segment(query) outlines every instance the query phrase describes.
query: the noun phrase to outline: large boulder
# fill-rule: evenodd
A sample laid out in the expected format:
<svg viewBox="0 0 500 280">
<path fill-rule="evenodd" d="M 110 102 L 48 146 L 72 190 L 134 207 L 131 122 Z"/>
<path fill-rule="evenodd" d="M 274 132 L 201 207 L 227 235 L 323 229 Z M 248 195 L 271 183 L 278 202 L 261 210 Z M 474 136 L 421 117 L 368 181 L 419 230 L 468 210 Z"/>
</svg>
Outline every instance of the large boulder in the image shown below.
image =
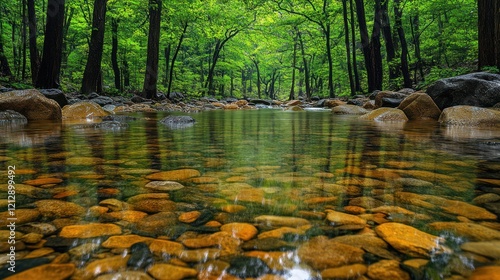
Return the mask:
<svg viewBox="0 0 500 280">
<path fill-rule="evenodd" d="M 404 122 L 408 121 L 408 117 L 406 115 L 402 110 L 394 108 L 384 108 L 386 107 L 382 108 L 376 109 L 370 112 L 359 117 L 359 119 L 363 120 L 376 121 L 387 122 L 385 121 L 392 122 Z"/>
<path fill-rule="evenodd" d="M 101 108 L 101 106 L 93 102 L 79 102 L 74 104 L 65 106 L 62 111 L 63 119 L 79 119 L 96 118 L 108 116 L 110 113 Z"/>
<path fill-rule="evenodd" d="M 360 106 L 347 104 L 348 105 L 340 105 L 333 108 L 332 111 L 334 114 L 351 115 L 362 115 L 368 113 L 369 111 Z"/>
<path fill-rule="evenodd" d="M 25 116 L 29 121 L 34 120 L 61 120 L 62 116 L 61 109 L 58 103 L 51 99 L 47 98 L 36 89 L 29 89 L 25 90 L 18 90 L 7 92 L 0 94 L 0 110 L 13 110 Z"/>
<path fill-rule="evenodd" d="M 402 110 L 410 120 L 421 119 L 432 119 L 437 120 L 441 113 L 441 111 L 434 102 L 430 96 L 425 93 L 421 92 L 416 92 L 404 99 L 397 108 Z"/>
<path fill-rule="evenodd" d="M 450 107 L 458 105 L 467 105 L 481 107 L 491 107 L 500 102 L 500 75 L 483 72 L 478 72 L 439 80 L 427 89 L 427 93 L 434 101 L 441 110 Z"/>
<path fill-rule="evenodd" d="M 195 122 L 195 119 L 190 116 L 178 116 L 170 115 L 160 120 L 159 122 L 164 125 L 172 129 L 188 128 L 189 127 L 193 126 Z"/>
<path fill-rule="evenodd" d="M 446 125 L 474 126 L 489 126 L 500 127 L 500 111 L 492 109 L 470 106 L 455 106 L 444 109 L 439 119 L 439 122 Z"/>
<path fill-rule="evenodd" d="M 403 100 L 405 98 L 410 94 L 405 91 L 403 92 L 379 91 L 375 96 L 375 108 L 386 107 L 396 108 Z"/>
<path fill-rule="evenodd" d="M 24 125 L 28 122 L 27 118 L 23 115 L 15 111 L 11 110 L 8 110 L 4 111 L 0 111 L 0 126 L 6 125 L 9 126 L 20 125 Z"/>
</svg>

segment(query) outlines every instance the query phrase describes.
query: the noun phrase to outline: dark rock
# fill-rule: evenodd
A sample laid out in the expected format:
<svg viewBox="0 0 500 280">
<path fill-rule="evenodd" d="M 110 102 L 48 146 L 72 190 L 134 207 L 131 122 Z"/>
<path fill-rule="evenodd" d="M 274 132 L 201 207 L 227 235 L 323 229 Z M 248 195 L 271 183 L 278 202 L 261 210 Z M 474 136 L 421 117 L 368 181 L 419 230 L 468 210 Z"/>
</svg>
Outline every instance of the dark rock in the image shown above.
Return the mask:
<svg viewBox="0 0 500 280">
<path fill-rule="evenodd" d="M 386 98 L 382 98 L 381 101 L 382 102 L 381 107 L 388 107 L 395 108 L 399 106 L 403 100 L 404 99 L 396 98 L 392 98 L 384 97 Z"/>
<path fill-rule="evenodd" d="M 318 96 L 312 96 L 311 99 L 311 101 L 319 101 L 320 99 L 320 97 Z"/>
<path fill-rule="evenodd" d="M 176 116 L 170 115 L 160 120 L 160 124 L 161 123 L 172 129 L 186 128 L 189 127 L 193 126 L 195 122 L 195 119 L 189 116 Z"/>
<path fill-rule="evenodd" d="M 102 121 L 109 121 L 126 122 L 133 121 L 137 120 L 137 118 L 132 116 L 124 115 L 118 115 L 114 114 L 116 115 L 110 115 L 103 117 Z"/>
<path fill-rule="evenodd" d="M 250 103 L 258 105 L 259 104 L 267 105 L 271 105 L 273 104 L 272 100 L 255 99 L 250 99 L 249 102 Z"/>
<path fill-rule="evenodd" d="M 89 94 L 85 97 L 90 100 L 91 99 L 97 98 L 101 96 L 95 92 L 93 92 Z"/>
<path fill-rule="evenodd" d="M 366 99 L 364 97 L 362 98 L 349 99 L 347 102 L 347 104 L 352 105 L 361 106 L 365 103 Z"/>
<path fill-rule="evenodd" d="M 2 93 L 11 91 L 15 90 L 13 88 L 9 88 L 1 86 L 0 89 L 0 93 Z"/>
<path fill-rule="evenodd" d="M 211 220 L 214 216 L 213 212 L 207 209 L 203 209 L 205 210 L 202 210 L 200 215 L 195 221 L 190 224 L 193 226 L 200 226 L 206 223 Z"/>
<path fill-rule="evenodd" d="M 28 123 L 28 122 L 27 118 L 23 115 L 15 111 L 9 110 L 5 110 L 7 111 L 0 111 L 0 125 L 8 125 L 12 126 L 17 125 L 24 125 Z"/>
<path fill-rule="evenodd" d="M 148 99 L 146 99 L 140 96 L 136 95 L 134 95 L 130 100 L 135 103 L 140 103 L 148 101 Z"/>
<path fill-rule="evenodd" d="M 215 98 L 211 97 L 204 97 L 199 100 L 205 102 L 211 102 L 209 103 L 213 102 L 217 102 L 219 101 Z"/>
<path fill-rule="evenodd" d="M 133 244 L 130 248 L 130 257 L 127 263 L 127 266 L 130 267 L 138 269 L 139 268 L 144 268 L 150 265 L 154 262 L 154 257 L 147 244 L 143 242 Z"/>
<path fill-rule="evenodd" d="M 55 236 L 51 236 L 46 239 L 47 240 L 44 246 L 47 247 L 53 248 L 56 252 L 67 252 L 70 248 L 74 247 L 78 240 L 79 239 L 73 238 L 66 238 Z"/>
<path fill-rule="evenodd" d="M 271 109 L 274 108 L 270 105 L 261 104 L 257 104 L 254 106 L 258 109 Z"/>
<path fill-rule="evenodd" d="M 69 98 L 68 101 L 68 105 L 71 105 L 82 101 L 82 99 L 76 98 Z"/>
<path fill-rule="evenodd" d="M 91 101 L 96 103 L 100 105 L 102 107 L 106 105 L 114 103 L 114 100 L 112 98 L 105 96 L 97 96 L 99 97 L 92 98 Z"/>
<path fill-rule="evenodd" d="M 223 101 L 224 101 L 228 103 L 233 103 L 238 101 L 238 99 L 234 97 L 227 97 L 222 100 Z"/>
<path fill-rule="evenodd" d="M 59 89 L 40 89 L 39 91 L 46 97 L 54 100 L 59 104 L 61 108 L 68 104 L 68 99 L 67 99 L 65 94 Z"/>
<path fill-rule="evenodd" d="M 4 279 L 8 277 L 9 276 L 14 275 L 21 272 L 41 265 L 50 263 L 51 260 L 48 258 L 35 258 L 31 259 L 27 259 L 15 260 L 15 273 L 7 269 L 10 267 L 10 264 L 5 265 L 1 267 L 0 274 L 0 279 Z"/>
<path fill-rule="evenodd" d="M 479 107 L 491 107 L 500 102 L 500 75 L 483 72 L 478 72 L 439 80 L 427 89 L 427 93 L 434 101 L 438 107 L 442 110 L 448 107 L 459 105 L 467 105 Z"/>
<path fill-rule="evenodd" d="M 230 267 L 226 270 L 230 274 L 242 278 L 257 278 L 261 276 L 269 273 L 272 271 L 266 263 L 262 260 L 258 258 L 254 257 L 241 256 L 236 256 L 229 261 Z"/>
<path fill-rule="evenodd" d="M 167 95 L 168 99 L 173 101 L 176 102 L 180 101 L 185 99 L 185 97 L 182 93 L 178 92 L 171 92 L 168 96 Z M 214 98 L 211 98 L 216 100 L 214 101 L 208 101 L 211 102 L 216 102 L 218 101 Z"/>
</svg>

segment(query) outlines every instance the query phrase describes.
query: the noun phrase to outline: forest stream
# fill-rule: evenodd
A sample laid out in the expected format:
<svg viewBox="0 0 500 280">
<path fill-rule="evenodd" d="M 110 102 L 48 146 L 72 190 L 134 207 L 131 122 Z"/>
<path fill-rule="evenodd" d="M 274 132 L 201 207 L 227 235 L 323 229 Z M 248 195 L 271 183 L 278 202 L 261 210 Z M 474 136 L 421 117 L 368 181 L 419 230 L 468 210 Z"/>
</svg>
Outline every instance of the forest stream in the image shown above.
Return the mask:
<svg viewBox="0 0 500 280">
<path fill-rule="evenodd" d="M 211 111 L 190 114 L 196 121 L 193 125 L 179 128 L 165 126 L 158 121 L 168 114 L 163 112 L 129 114 L 108 125 L 92 125 L 37 123 L 33 125 L 5 127 L 0 139 L 1 195 L 2 249 L 0 279 L 112 279 L 298 279 L 498 279 L 500 249 L 500 129 L 483 130 L 460 127 L 441 127 L 437 121 L 387 122 L 378 124 L 322 111 L 289 112 L 269 110 Z"/>
</svg>

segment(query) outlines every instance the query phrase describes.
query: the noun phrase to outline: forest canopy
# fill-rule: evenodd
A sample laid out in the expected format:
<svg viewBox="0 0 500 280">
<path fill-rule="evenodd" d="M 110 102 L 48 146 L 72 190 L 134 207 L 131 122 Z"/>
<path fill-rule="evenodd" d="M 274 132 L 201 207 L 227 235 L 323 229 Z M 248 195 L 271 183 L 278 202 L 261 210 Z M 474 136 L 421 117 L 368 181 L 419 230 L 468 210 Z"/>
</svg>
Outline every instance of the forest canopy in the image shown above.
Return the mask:
<svg viewBox="0 0 500 280">
<path fill-rule="evenodd" d="M 478 66 L 478 0 L 168 0 L 71 0 L 13 0 L 0 2 L 0 72 L 3 80 L 20 87 L 58 87 L 68 92 L 96 92 L 109 95 L 135 93 L 154 98 L 154 92 L 178 92 L 193 96 L 229 96 L 285 99 L 310 96 L 331 97 L 370 92 L 374 90 L 424 87 L 440 78 L 475 71 Z M 47 61 L 60 61 L 60 67 L 45 68 Z M 51 79 L 38 74 L 39 70 L 54 75 Z M 494 66 L 483 65 L 485 70 L 498 71 Z"/>
</svg>

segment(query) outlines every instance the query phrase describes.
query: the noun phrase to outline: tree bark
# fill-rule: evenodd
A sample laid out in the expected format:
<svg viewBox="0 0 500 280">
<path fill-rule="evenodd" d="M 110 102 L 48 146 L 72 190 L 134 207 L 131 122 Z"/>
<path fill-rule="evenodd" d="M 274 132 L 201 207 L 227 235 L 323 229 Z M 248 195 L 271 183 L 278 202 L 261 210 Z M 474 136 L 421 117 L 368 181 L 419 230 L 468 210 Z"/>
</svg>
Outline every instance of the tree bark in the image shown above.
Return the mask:
<svg viewBox="0 0 500 280">
<path fill-rule="evenodd" d="M 400 43 L 401 47 L 401 72 L 403 76 L 404 83 L 404 87 L 411 88 L 412 86 L 408 64 L 408 46 L 406 41 L 405 34 L 402 24 L 402 11 L 400 7 L 400 0 L 394 0 L 394 4 L 395 24 Z"/>
<path fill-rule="evenodd" d="M 395 45 L 393 40 L 391 27 L 388 12 L 388 0 L 382 0 L 380 5 L 381 13 L 382 33 L 384 38 L 386 51 L 386 57 L 389 70 L 389 80 L 392 85 L 393 81 L 400 76 L 399 74 L 398 67 L 393 62 L 396 56 Z M 397 85 L 393 85 L 394 86 L 398 87 Z"/>
<path fill-rule="evenodd" d="M 183 23 L 183 30 L 173 55 L 169 69 L 168 85 L 168 89 L 167 94 L 169 99 L 171 93 L 173 81 L 173 75 L 175 63 L 179 52 L 188 27 L 188 23 L 187 21 Z"/>
<path fill-rule="evenodd" d="M 112 46 L 111 57 L 112 67 L 114 74 L 114 80 L 115 88 L 121 92 L 123 88 L 121 84 L 121 76 L 120 69 L 118 61 L 118 30 L 119 20 L 113 17 L 111 21 L 112 37 Z"/>
<path fill-rule="evenodd" d="M 353 70 L 355 86 L 355 91 L 358 92 L 362 92 L 358 70 L 357 63 L 356 45 L 355 26 L 355 22 L 354 5 L 353 0 L 349 0 L 350 2 L 350 17 L 351 17 L 350 21 L 351 27 L 352 49 L 352 58 Z"/>
<path fill-rule="evenodd" d="M 306 56 L 305 51 L 304 43 L 302 38 L 301 33 L 297 27 L 295 27 L 297 34 L 299 42 L 299 45 L 301 49 L 301 53 L 303 61 L 304 79 L 305 86 L 306 90 L 306 99 L 309 100 L 311 99 L 311 94 L 312 96 L 311 90 L 310 73 Z"/>
<path fill-rule="evenodd" d="M 356 92 L 353 76 L 352 70 L 351 57 L 349 34 L 349 30 L 347 12 L 347 0 L 342 0 L 343 8 L 343 18 L 345 34 L 345 41 L 346 53 L 348 72 L 350 88 L 350 92 L 351 96 L 354 96 Z"/>
<path fill-rule="evenodd" d="M 37 29 L 36 20 L 35 5 L 34 0 L 27 0 L 28 19 L 29 35 L 30 62 L 31 72 L 31 76 L 32 84 L 35 85 L 37 80 L 38 72 L 40 65 L 40 60 L 37 45 Z"/>
<path fill-rule="evenodd" d="M 147 57 L 146 70 L 143 89 L 142 93 L 144 97 L 149 99 L 156 98 L 157 90 L 158 70 L 159 48 L 160 28 L 161 16 L 162 0 L 149 0 L 149 31 L 148 40 Z"/>
<path fill-rule="evenodd" d="M 291 85 L 290 89 L 289 100 L 294 100 L 295 98 L 295 86 L 296 74 L 297 54 L 297 35 L 295 35 L 294 38 L 293 54 L 292 63 L 292 78 Z"/>
<path fill-rule="evenodd" d="M 88 58 L 83 77 L 81 91 L 84 95 L 92 92 L 101 93 L 102 91 L 102 85 L 101 64 L 104 40 L 105 22 L 106 6 L 107 0 L 95 0 L 94 3 L 93 19 L 91 37 L 90 41 Z"/>
<path fill-rule="evenodd" d="M 496 40 L 495 23 L 495 12 L 497 4 L 495 3 L 499 0 L 479 0 L 478 4 L 478 66 L 479 70 L 486 66 L 496 66 L 498 62 L 497 61 L 496 49 L 498 48 L 498 41 Z"/>
<path fill-rule="evenodd" d="M 251 59 L 255 66 L 256 69 L 257 79 L 256 85 L 257 83 L 258 97 L 260 100 L 261 96 L 261 81 L 262 81 L 260 73 L 259 64 L 258 60 L 255 58 L 253 58 Z"/>
<path fill-rule="evenodd" d="M 12 77 L 12 73 L 6 56 L 4 52 L 3 41 L 0 36 L 0 76 Z M 1 31 L 0 34 L 1 36 Z"/>
<path fill-rule="evenodd" d="M 61 67 L 63 36 L 63 28 L 65 8 L 65 0 L 48 0 L 47 9 L 47 16 L 44 41 L 43 54 L 36 85 L 39 88 L 60 88 L 59 78 Z"/>
</svg>

